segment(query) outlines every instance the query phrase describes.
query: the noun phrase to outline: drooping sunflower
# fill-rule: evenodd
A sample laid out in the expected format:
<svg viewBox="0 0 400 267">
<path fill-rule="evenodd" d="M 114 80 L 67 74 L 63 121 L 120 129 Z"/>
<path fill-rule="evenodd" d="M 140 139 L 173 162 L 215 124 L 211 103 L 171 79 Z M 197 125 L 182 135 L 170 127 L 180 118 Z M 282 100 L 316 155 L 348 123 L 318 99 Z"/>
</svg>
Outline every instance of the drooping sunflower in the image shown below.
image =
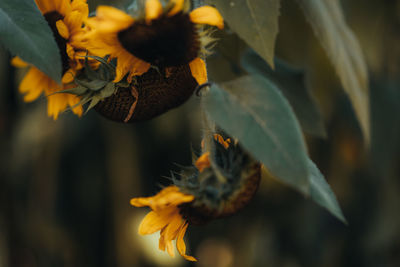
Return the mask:
<svg viewBox="0 0 400 267">
<path fill-rule="evenodd" d="M 183 239 L 189 224 L 201 225 L 211 220 L 232 215 L 249 203 L 257 190 L 261 176 L 259 163 L 255 162 L 250 156 L 241 149 L 237 142 L 231 145 L 231 138 L 224 138 L 219 134 L 214 134 L 213 138 L 215 147 L 213 152 L 206 151 L 194 162 L 194 166 L 185 168 L 180 175 L 179 179 L 173 178 L 174 185 L 166 187 L 153 197 L 135 198 L 131 199 L 131 205 L 138 207 L 148 206 L 153 210 L 145 216 L 139 227 L 139 234 L 143 235 L 152 234 L 160 230 L 159 249 L 168 252 L 170 256 L 174 256 L 172 241 L 176 240 L 177 251 L 188 261 L 196 261 L 194 257 L 186 255 L 186 246 Z"/>
<path fill-rule="evenodd" d="M 127 81 L 131 81 L 133 76 L 141 75 L 149 70 L 150 66 L 154 66 L 168 73 L 168 68 L 189 65 L 192 75 L 200 85 L 207 81 L 207 75 L 204 61 L 199 57 L 205 48 L 205 42 L 209 42 L 210 38 L 206 38 L 207 32 L 200 31 L 200 25 L 206 24 L 223 29 L 223 18 L 215 8 L 210 6 L 203 6 L 195 9 L 189 13 L 184 10 L 185 0 L 171 0 L 167 7 L 163 7 L 160 0 L 146 0 L 144 17 L 135 19 L 122 11 L 109 6 L 98 6 L 95 17 L 88 19 L 87 24 L 90 30 L 87 36 L 89 44 L 88 50 L 95 55 L 103 57 L 108 55 L 112 58 L 117 58 L 116 76 L 115 82 L 119 81 L 129 73 Z"/>
<path fill-rule="evenodd" d="M 75 114 L 81 116 L 83 109 L 79 104 L 80 98 L 74 95 L 64 93 L 52 94 L 56 92 L 74 87 L 73 83 L 74 77 L 77 71 L 83 68 L 83 58 L 86 54 L 85 46 L 81 37 L 85 30 L 82 26 L 88 15 L 88 6 L 85 0 L 35 0 L 36 4 L 46 20 L 52 31 L 54 37 L 59 49 L 62 62 L 62 84 L 58 84 L 48 76 L 32 65 L 19 86 L 19 90 L 24 96 L 24 101 L 30 102 L 36 99 L 43 93 L 47 96 L 48 104 L 48 116 L 52 116 L 56 120 L 58 117 L 59 113 L 63 111 L 69 106 Z M 12 61 L 12 64 L 17 67 L 25 67 L 30 66 L 19 58 L 15 57 Z"/>
</svg>

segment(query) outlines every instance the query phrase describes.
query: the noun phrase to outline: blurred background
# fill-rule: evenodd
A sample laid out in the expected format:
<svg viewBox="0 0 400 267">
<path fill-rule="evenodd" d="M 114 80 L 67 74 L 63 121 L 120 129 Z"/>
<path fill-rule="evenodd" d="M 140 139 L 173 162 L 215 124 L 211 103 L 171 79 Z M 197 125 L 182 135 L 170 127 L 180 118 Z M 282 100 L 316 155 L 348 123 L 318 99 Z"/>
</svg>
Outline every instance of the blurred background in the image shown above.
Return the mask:
<svg viewBox="0 0 400 267">
<path fill-rule="evenodd" d="M 45 98 L 31 103 L 24 103 L 16 88 L 23 74 L 9 65 L 10 55 L 0 46 L 0 267 L 73 266 L 97 267 L 106 266 L 214 266 L 218 267 L 239 266 L 400 266 L 400 23 L 400 1 L 390 0 L 347 0 L 342 3 L 349 26 L 353 29 L 361 44 L 369 67 L 372 132 L 372 141 L 369 148 L 364 147 L 361 133 L 350 103 L 342 88 L 331 64 L 295 1 L 282 0 L 280 28 L 276 45 L 276 56 L 306 71 L 307 84 L 316 98 L 324 119 L 327 135 L 325 139 L 306 135 L 310 155 L 327 179 L 336 195 L 349 224 L 344 225 L 324 210 L 292 189 L 265 176 L 255 198 L 248 207 L 232 217 L 212 222 L 204 226 L 190 226 L 186 237 L 190 253 L 199 259 L 198 263 L 187 262 L 178 257 L 173 259 L 158 250 L 158 234 L 142 237 L 137 234 L 137 226 L 148 210 L 130 207 L 129 198 L 151 195 L 159 191 L 159 184 L 167 184 L 170 171 L 179 171 L 176 164 L 187 165 L 191 164 L 191 149 L 199 151 L 201 132 L 199 97 L 193 96 L 186 104 L 151 121 L 125 125 L 106 120 L 92 110 L 80 119 L 68 112 L 55 121 L 47 117 Z M 232 50 L 228 56 L 217 47 L 208 61 L 210 79 L 217 82 L 229 79 L 237 70 L 231 60 L 237 43 L 232 43 Z M 92 9 L 101 1 L 88 1 Z M 117 0 L 112 4 L 123 6 Z"/>
</svg>

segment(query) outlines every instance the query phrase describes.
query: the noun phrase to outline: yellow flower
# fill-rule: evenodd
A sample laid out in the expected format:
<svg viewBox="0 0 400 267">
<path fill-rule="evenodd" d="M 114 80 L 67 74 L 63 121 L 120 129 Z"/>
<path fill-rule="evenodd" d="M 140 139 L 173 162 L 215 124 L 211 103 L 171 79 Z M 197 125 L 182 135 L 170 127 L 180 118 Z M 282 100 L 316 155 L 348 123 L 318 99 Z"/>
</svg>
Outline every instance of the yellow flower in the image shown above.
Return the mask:
<svg viewBox="0 0 400 267">
<path fill-rule="evenodd" d="M 197 261 L 194 257 L 186 255 L 186 246 L 183 239 L 189 223 L 182 217 L 178 206 L 184 203 L 188 203 L 194 201 L 194 196 L 180 192 L 178 187 L 174 186 L 169 186 L 160 191 L 158 194 L 152 197 L 136 198 L 131 199 L 130 204 L 136 207 L 141 207 L 148 206 L 153 210 L 145 216 L 139 227 L 139 234 L 142 235 L 152 234 L 160 230 L 159 249 L 163 251 L 167 250 L 168 254 L 172 257 L 174 257 L 174 251 L 172 241 L 176 239 L 176 247 L 181 256 L 190 261 Z"/>
<path fill-rule="evenodd" d="M 223 18 L 215 8 L 208 6 L 202 6 L 188 13 L 183 11 L 184 0 L 170 0 L 172 8 L 163 9 L 159 0 L 147 0 L 145 4 L 145 18 L 135 20 L 129 15 L 115 8 L 107 6 L 98 6 L 95 18 L 88 18 L 87 24 L 90 30 L 87 36 L 90 53 L 102 57 L 109 55 L 113 58 L 117 58 L 117 65 L 115 82 L 119 81 L 129 72 L 128 81 L 131 81 L 133 76 L 141 75 L 149 70 L 151 64 L 168 72 L 168 68 L 189 64 L 192 75 L 200 85 L 207 81 L 207 75 L 204 61 L 198 56 L 203 48 L 197 24 L 206 24 L 223 28 Z"/>
<path fill-rule="evenodd" d="M 83 67 L 83 60 L 82 56 L 86 55 L 85 46 L 81 40 L 85 30 L 82 26 L 88 15 L 88 8 L 86 0 L 50 0 L 36 0 L 36 4 L 48 23 L 52 31 L 61 54 L 62 66 L 62 85 L 58 84 L 48 76 L 32 65 L 19 86 L 19 90 L 24 96 L 24 101 L 30 102 L 36 99 L 43 93 L 47 96 L 48 104 L 48 116 L 52 116 L 56 120 L 60 112 L 64 111 L 68 106 L 73 107 L 72 111 L 81 117 L 83 111 L 82 107 L 77 105 L 81 99 L 77 96 L 69 94 L 52 94 L 56 92 L 74 87 L 73 83 L 75 73 Z M 12 60 L 12 64 L 17 67 L 25 67 L 29 65 L 17 57 Z"/>
</svg>

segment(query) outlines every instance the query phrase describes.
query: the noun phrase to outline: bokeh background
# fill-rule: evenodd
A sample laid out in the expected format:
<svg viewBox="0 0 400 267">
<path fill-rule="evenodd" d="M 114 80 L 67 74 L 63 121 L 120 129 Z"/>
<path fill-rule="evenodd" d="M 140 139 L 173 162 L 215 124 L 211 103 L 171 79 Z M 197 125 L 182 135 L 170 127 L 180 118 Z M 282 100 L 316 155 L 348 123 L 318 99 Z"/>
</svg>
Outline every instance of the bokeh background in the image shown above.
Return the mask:
<svg viewBox="0 0 400 267">
<path fill-rule="evenodd" d="M 372 129 L 372 141 L 369 147 L 364 146 L 361 133 L 352 108 L 328 59 L 294 0 L 282 0 L 280 31 L 276 45 L 276 56 L 306 71 L 308 84 L 316 98 L 324 119 L 327 135 L 325 139 L 306 136 L 310 156 L 317 164 L 335 192 L 348 222 L 347 227 L 327 212 L 292 189 L 265 176 L 255 198 L 248 207 L 232 217 L 212 222 L 204 226 L 190 226 L 186 237 L 191 254 L 199 259 L 198 263 L 187 263 L 179 257 L 172 259 L 166 254 L 158 251 L 158 234 L 146 237 L 137 235 L 137 227 L 147 210 L 129 206 L 129 198 L 152 195 L 157 192 L 160 184 L 167 184 L 170 171 L 179 171 L 177 164 L 187 165 L 191 164 L 191 150 L 198 151 L 201 139 L 200 98 L 194 96 L 183 106 L 148 122 L 125 125 L 109 121 L 92 111 L 80 119 L 67 111 L 56 122 L 46 116 L 46 102 L 44 98 L 32 103 L 24 103 L 17 91 L 17 86 L 23 74 L 9 65 L 10 55 L 0 46 L 0 266 L 24 267 L 71 266 L 77 267 L 126 266 L 281 266 L 285 267 L 310 266 L 400 266 L 400 1 L 390 0 L 347 0 L 342 3 L 348 23 L 360 41 L 369 67 Z M 208 61 L 210 79 L 216 81 L 228 79 L 236 70 L 231 61 L 234 52 L 228 55 L 218 47 Z M 89 1 L 92 11 L 99 2 L 123 6 L 123 2 Z M 233 42 L 231 51 L 241 44 Z"/>
</svg>

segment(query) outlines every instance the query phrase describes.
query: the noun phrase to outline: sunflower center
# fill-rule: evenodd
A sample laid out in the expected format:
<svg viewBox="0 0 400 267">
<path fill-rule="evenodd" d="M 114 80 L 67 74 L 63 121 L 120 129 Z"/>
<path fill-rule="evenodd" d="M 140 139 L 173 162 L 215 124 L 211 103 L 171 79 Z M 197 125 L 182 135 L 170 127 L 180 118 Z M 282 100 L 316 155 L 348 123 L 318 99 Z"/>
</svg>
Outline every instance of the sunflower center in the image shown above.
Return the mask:
<svg viewBox="0 0 400 267">
<path fill-rule="evenodd" d="M 53 33 L 56 42 L 60 52 L 62 63 L 62 74 L 64 74 L 69 68 L 69 58 L 67 54 L 66 49 L 67 40 L 62 37 L 58 32 L 56 25 L 56 22 L 61 19 L 63 19 L 62 15 L 56 11 L 52 11 L 43 15 L 45 18 Z"/>
<path fill-rule="evenodd" d="M 194 24 L 190 20 L 189 15 L 182 12 L 170 17 L 163 15 L 157 19 L 152 21 L 150 25 L 142 21 L 137 22 L 125 30 L 118 33 L 118 39 L 123 47 L 135 56 L 154 65 L 161 67 L 178 66 L 187 64 L 198 56 L 200 45 L 199 38 Z"/>
</svg>

